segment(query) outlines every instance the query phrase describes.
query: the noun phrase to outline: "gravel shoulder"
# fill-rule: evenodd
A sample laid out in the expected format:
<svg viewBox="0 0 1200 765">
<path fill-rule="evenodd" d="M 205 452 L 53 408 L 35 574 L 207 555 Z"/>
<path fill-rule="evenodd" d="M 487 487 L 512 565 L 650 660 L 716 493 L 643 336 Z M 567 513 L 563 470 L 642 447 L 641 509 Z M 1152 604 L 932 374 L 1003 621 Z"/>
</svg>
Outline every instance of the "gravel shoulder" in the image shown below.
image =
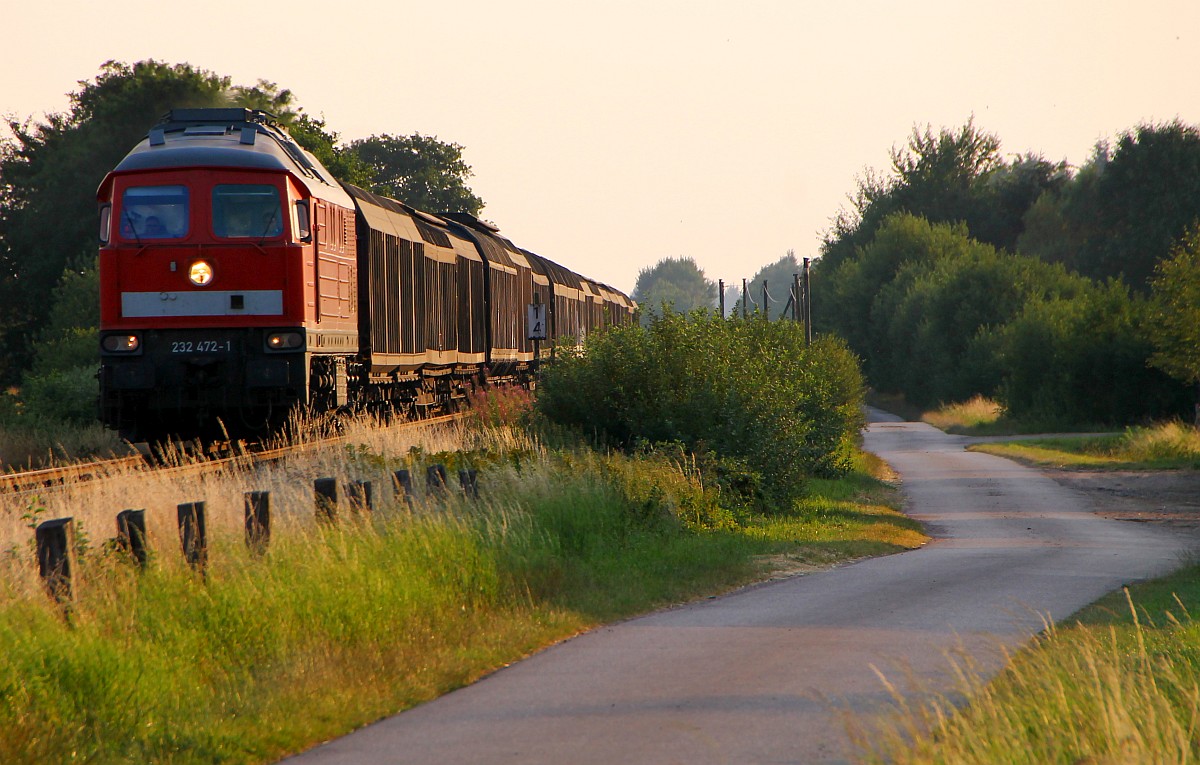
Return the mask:
<svg viewBox="0 0 1200 765">
<path fill-rule="evenodd" d="M 1166 527 L 1195 540 L 1196 549 L 1200 552 L 1200 471 L 1092 471 L 1047 469 L 1043 468 L 1041 472 L 1061 484 L 1081 492 L 1087 496 L 1097 514 L 1107 518 L 1144 523 Z"/>
</svg>

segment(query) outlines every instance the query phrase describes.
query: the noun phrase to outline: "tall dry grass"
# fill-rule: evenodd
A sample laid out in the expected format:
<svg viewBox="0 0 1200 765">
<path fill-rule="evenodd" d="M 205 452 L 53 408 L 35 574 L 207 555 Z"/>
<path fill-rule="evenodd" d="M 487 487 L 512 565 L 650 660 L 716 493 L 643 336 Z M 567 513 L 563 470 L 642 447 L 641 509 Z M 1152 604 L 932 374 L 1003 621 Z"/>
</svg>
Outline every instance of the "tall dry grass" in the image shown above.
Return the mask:
<svg viewBox="0 0 1200 765">
<path fill-rule="evenodd" d="M 116 535 L 116 516 L 122 509 L 145 509 L 148 543 L 166 561 L 173 561 L 180 546 L 176 509 L 180 503 L 205 501 L 209 534 L 215 540 L 240 540 L 244 532 L 244 494 L 253 491 L 270 491 L 273 527 L 284 535 L 293 529 L 309 529 L 315 524 L 313 483 L 316 478 L 336 478 L 341 486 L 352 481 L 371 481 L 376 498 L 390 507 L 393 503 L 393 470 L 412 463 L 419 491 L 423 492 L 423 476 L 418 469 L 416 455 L 451 453 L 463 448 L 465 436 L 460 426 L 413 427 L 387 427 L 365 418 L 346 424 L 346 444 L 296 455 L 278 463 L 255 466 L 248 460 L 220 472 L 203 474 L 118 465 L 100 473 L 94 480 L 46 490 L 0 495 L 0 548 L 13 563 L 9 573 L 28 583 L 37 578 L 29 554 L 34 525 L 53 518 L 72 517 L 81 546 L 98 546 Z M 168 446 L 160 455 L 168 465 L 184 466 L 198 459 L 187 452 Z M 498 439 L 511 439 L 515 436 L 496 434 Z"/>
<path fill-rule="evenodd" d="M 1185 614 L 1162 626 L 1143 624 L 1130 598 L 1127 602 L 1133 618 L 1130 625 L 1050 627 L 1030 648 L 1008 658 L 1008 668 L 990 683 L 968 660 L 956 661 L 957 693 L 926 703 L 910 703 L 897 692 L 895 716 L 876 728 L 859 721 L 851 730 L 863 762 L 916 763 L 1072 764 L 1185 763 L 1200 760 L 1200 627 Z"/>
</svg>

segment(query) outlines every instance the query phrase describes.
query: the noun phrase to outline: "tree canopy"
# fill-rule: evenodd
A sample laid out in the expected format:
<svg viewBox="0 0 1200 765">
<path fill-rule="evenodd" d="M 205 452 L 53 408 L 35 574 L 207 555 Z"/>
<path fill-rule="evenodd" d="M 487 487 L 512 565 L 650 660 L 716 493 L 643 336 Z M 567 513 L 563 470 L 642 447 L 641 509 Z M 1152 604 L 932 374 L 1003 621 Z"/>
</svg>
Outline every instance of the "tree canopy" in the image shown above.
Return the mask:
<svg viewBox="0 0 1200 765">
<path fill-rule="evenodd" d="M 963 400 L 979 393 L 996 397 L 1012 415 L 1049 427 L 1103 423 L 1118 424 L 1181 413 L 1191 381 L 1200 395 L 1200 312 L 1200 234 L 1190 227 L 1200 225 L 1200 129 L 1180 123 L 1144 124 L 1122 134 L 1113 146 L 1102 141 L 1078 170 L 1031 153 L 1004 159 L 998 139 L 978 130 L 971 120 L 958 130 L 914 129 L 905 147 L 892 150 L 890 173 L 860 177 L 850 207 L 836 215 L 813 273 L 814 321 L 819 331 L 840 333 L 863 359 L 868 379 L 881 391 L 903 393 L 911 403 L 924 405 Z"/>
<path fill-rule="evenodd" d="M 462 157 L 463 147 L 459 144 L 442 142 L 435 137 L 414 133 L 408 136 L 378 135 L 351 143 L 350 150 L 371 169 L 374 178 L 372 190 L 404 202 L 418 209 L 433 213 L 462 212 L 478 215 L 484 203 L 465 183 L 474 174 Z"/>
<path fill-rule="evenodd" d="M 1150 358 L 1151 364 L 1185 383 L 1200 384 L 1200 226 L 1191 228 L 1187 235 L 1172 251 L 1170 257 L 1158 263 L 1152 280 L 1153 318 L 1148 331 L 1156 350 Z"/>
<path fill-rule="evenodd" d="M 973 238 L 1011 251 L 1024 228 L 1024 214 L 1045 190 L 1061 187 L 1067 180 L 1065 163 L 1051 163 L 1035 155 L 1025 154 L 1006 163 L 1001 155 L 999 139 L 976 128 L 973 118 L 958 130 L 923 128 L 914 127 L 905 147 L 891 150 L 891 175 L 881 175 L 870 170 L 860 179 L 849 209 L 839 211 L 824 239 L 819 270 L 832 271 L 870 241 L 886 218 L 901 211 L 927 219 L 931 223 L 964 223 Z"/>
<path fill-rule="evenodd" d="M 664 308 L 680 313 L 687 313 L 698 308 L 712 309 L 717 306 L 716 284 L 707 277 L 691 257 L 663 258 L 654 266 L 642 269 L 639 273 L 632 296 L 638 303 L 645 321 L 652 315 L 662 315 Z"/>
<path fill-rule="evenodd" d="M 1113 149 L 1102 142 L 1075 178 L 1039 200 L 1030 219 L 1030 227 L 1017 245 L 1022 251 L 1063 262 L 1074 270 L 1098 280 L 1119 276 L 1136 291 L 1146 292 L 1158 262 L 1168 257 L 1172 247 L 1200 217 L 1200 129 L 1176 121 L 1165 124 L 1144 124 L 1121 135 Z"/>
</svg>

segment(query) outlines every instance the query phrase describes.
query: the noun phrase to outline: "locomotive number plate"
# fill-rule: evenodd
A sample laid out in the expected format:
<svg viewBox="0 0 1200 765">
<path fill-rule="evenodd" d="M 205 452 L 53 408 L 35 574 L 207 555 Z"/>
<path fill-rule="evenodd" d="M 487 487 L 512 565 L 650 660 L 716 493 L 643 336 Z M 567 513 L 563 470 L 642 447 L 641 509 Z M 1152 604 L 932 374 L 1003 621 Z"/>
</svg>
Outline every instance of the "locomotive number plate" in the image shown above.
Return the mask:
<svg viewBox="0 0 1200 765">
<path fill-rule="evenodd" d="M 229 352 L 233 350 L 232 340 L 198 340 L 196 341 L 172 341 L 170 351 L 174 354 L 216 354 Z"/>
</svg>

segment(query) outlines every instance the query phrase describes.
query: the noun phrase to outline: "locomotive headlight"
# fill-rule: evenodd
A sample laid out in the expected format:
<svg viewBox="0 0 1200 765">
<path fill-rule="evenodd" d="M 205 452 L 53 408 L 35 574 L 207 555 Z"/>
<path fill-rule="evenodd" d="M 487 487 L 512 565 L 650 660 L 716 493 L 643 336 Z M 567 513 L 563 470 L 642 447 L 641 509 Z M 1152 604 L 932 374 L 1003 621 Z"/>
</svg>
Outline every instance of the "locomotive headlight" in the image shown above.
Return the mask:
<svg viewBox="0 0 1200 765">
<path fill-rule="evenodd" d="M 194 285 L 202 287 L 211 283 L 213 279 L 213 271 L 211 265 L 205 261 L 200 260 L 191 264 L 188 274 L 190 280 Z"/>
<path fill-rule="evenodd" d="M 101 345 L 103 350 L 110 353 L 136 353 L 140 348 L 140 339 L 138 335 L 134 334 L 115 334 L 105 336 L 101 341 Z"/>
<path fill-rule="evenodd" d="M 291 331 L 289 332 L 278 332 L 268 334 L 265 339 L 265 345 L 267 350 L 272 351 L 277 351 L 294 350 L 302 348 L 304 344 L 304 339 L 302 333 Z"/>
</svg>

